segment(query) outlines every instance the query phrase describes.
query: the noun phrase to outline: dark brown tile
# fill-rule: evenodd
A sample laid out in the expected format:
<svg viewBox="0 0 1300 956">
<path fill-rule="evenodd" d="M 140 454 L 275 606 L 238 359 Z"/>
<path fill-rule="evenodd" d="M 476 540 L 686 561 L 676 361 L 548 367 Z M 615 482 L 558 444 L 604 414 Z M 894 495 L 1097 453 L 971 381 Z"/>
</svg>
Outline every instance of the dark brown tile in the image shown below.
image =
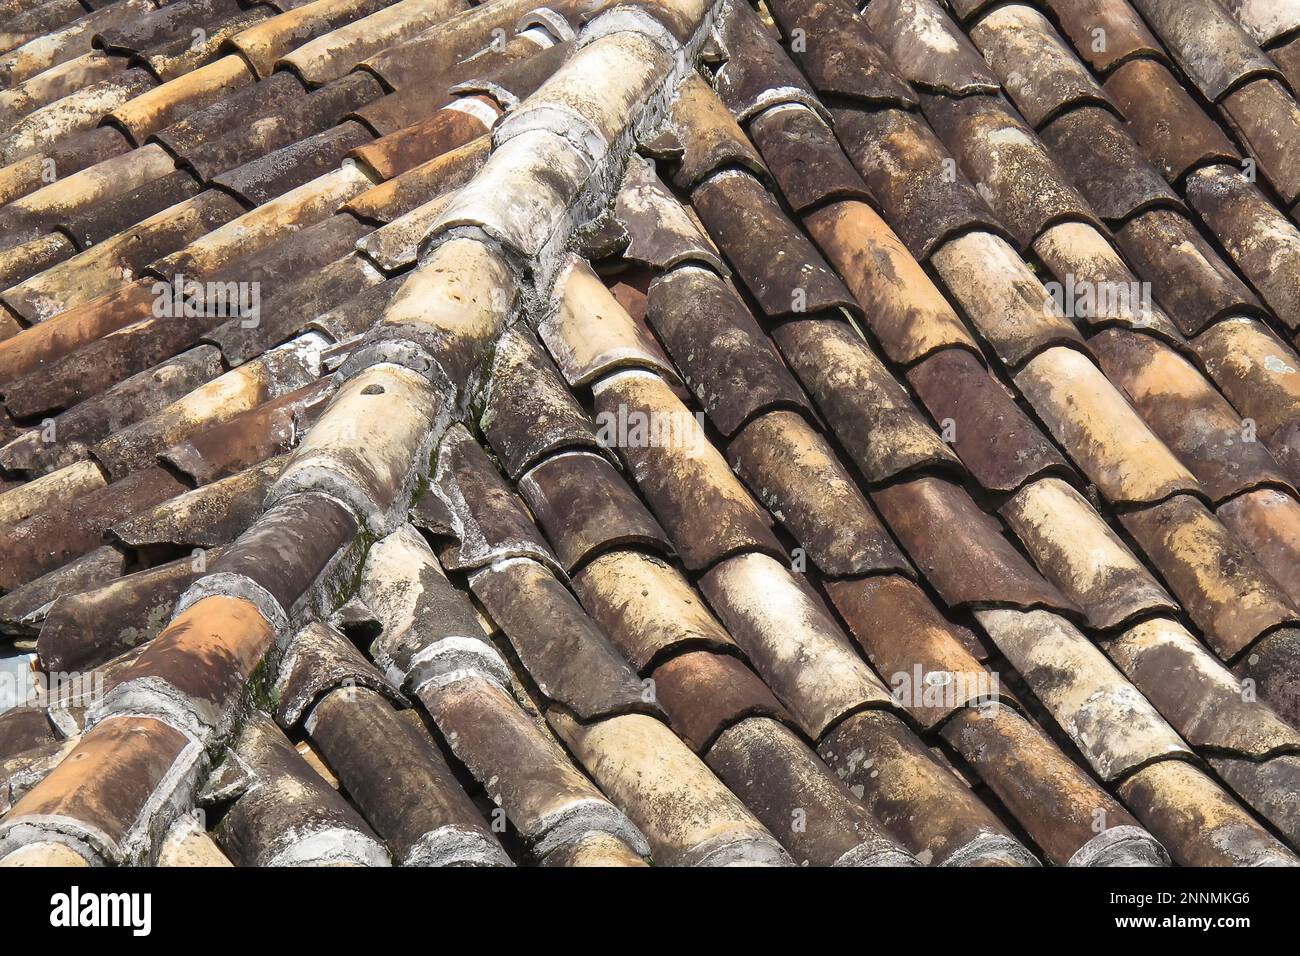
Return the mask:
<svg viewBox="0 0 1300 956">
<path fill-rule="evenodd" d="M 1300 172 L 1296 171 L 1293 158 L 1300 145 L 1300 107 L 1285 86 L 1278 80 L 1269 78 L 1252 81 L 1226 95 L 1221 106 L 1251 155 L 1258 163 L 1259 171 L 1289 205 L 1300 197 Z"/>
<path fill-rule="evenodd" d="M 1126 0 L 1046 0 L 1046 6 L 1055 16 L 1078 53 L 1099 73 L 1105 74 L 1119 64 L 1142 57 L 1165 59 L 1164 50 L 1138 14 Z"/>
<path fill-rule="evenodd" d="M 276 703 L 272 716 L 286 732 L 292 733 L 302 720 L 314 727 L 316 705 L 327 695 L 336 690 L 357 691 L 367 690 L 384 697 L 393 704 L 402 705 L 403 699 L 346 636 L 327 623 L 313 622 L 299 629 L 288 639 L 273 690 Z"/>
<path fill-rule="evenodd" d="M 774 407 L 809 408 L 806 398 L 773 346 L 738 295 L 712 271 L 696 267 L 684 267 L 655 279 L 649 287 L 646 319 L 677 364 L 685 381 L 718 430 L 729 436 L 760 411 Z"/>
<path fill-rule="evenodd" d="M 549 458 L 529 470 L 518 479 L 518 487 L 534 516 L 553 544 L 566 571 L 570 572 L 599 553 L 620 547 L 638 546 L 650 548 L 666 556 L 673 555 L 672 546 L 661 528 L 615 468 L 602 456 L 584 451 L 570 451 Z"/>
<path fill-rule="evenodd" d="M 706 756 L 707 763 L 787 848 L 796 864 L 806 866 L 919 866 L 910 852 L 897 842 L 802 740 L 782 724 L 767 718 L 747 719 L 723 732 Z"/>
<path fill-rule="evenodd" d="M 0 462 L 5 468 L 40 475 L 90 457 L 93 446 L 113 433 L 147 417 L 161 407 L 165 407 L 222 373 L 221 353 L 211 346 L 200 346 L 134 375 L 52 418 L 52 432 L 47 425 L 29 431 L 0 448 Z"/>
<path fill-rule="evenodd" d="M 955 100 L 930 95 L 922 99 L 926 117 L 949 148 L 964 173 L 975 183 L 1002 223 L 1012 232 L 1022 249 L 1028 247 L 1047 227 L 1065 221 L 1077 221 L 1100 225 L 1090 207 L 1058 168 L 1036 135 L 1015 114 L 1007 102 L 995 97 L 969 97 Z"/>
<path fill-rule="evenodd" d="M 832 109 L 837 136 L 869 188 L 882 213 L 916 258 L 924 261 L 935 248 L 954 235 L 976 228 L 1003 233 L 1004 228 L 928 124 L 917 114 L 901 110 L 869 110 L 837 106 Z"/>
<path fill-rule="evenodd" d="M 746 4 L 732 7 L 729 15 L 721 19 L 717 27 L 721 42 L 727 54 L 727 61 L 717 72 L 714 85 L 722 102 L 738 122 L 745 122 L 762 111 L 779 103 L 800 102 L 819 110 L 823 109 L 813 89 L 796 66 L 785 54 L 774 35 Z"/>
<path fill-rule="evenodd" d="M 15 707 L 0 715 L 0 759 L 6 760 L 31 749 L 56 742 L 59 738 L 43 708 L 33 707 Z"/>
<path fill-rule="evenodd" d="M 800 319 L 783 325 L 773 333 L 778 345 L 850 456 L 869 482 L 879 482 L 919 468 L 957 465 L 957 459 L 917 410 L 904 390 L 847 321 L 827 319 Z"/>
<path fill-rule="evenodd" d="M 217 556 L 215 551 L 205 555 L 195 555 L 136 572 L 79 593 L 62 597 L 50 608 L 38 639 L 37 651 L 44 668 L 56 672 L 88 671 L 106 664 L 115 658 L 154 639 L 164 628 L 180 595 L 202 573 L 203 561 Z"/>
<path fill-rule="evenodd" d="M 975 355 L 964 349 L 944 349 L 924 359 L 907 372 L 907 379 L 964 464 L 981 485 L 991 491 L 1013 491 L 1034 478 L 1054 473 L 1069 478 L 1073 473 L 1070 466 L 1016 402 L 1010 389 L 997 380 Z"/>
<path fill-rule="evenodd" d="M 848 97 L 879 106 L 914 107 L 917 101 L 914 93 L 898 73 L 883 47 L 873 38 L 866 19 L 854 12 L 853 6 L 840 0 L 776 0 L 769 9 L 788 42 L 796 29 L 805 40 L 803 48 L 795 52 L 798 61 L 818 92 L 824 95 Z"/>
<path fill-rule="evenodd" d="M 295 249 L 319 234 L 330 248 L 311 248 L 308 255 L 319 262 L 346 245 L 349 237 L 365 231 L 364 227 L 342 214 L 291 235 L 265 252 L 259 250 L 230 264 L 227 271 L 236 275 L 235 281 L 252 281 L 236 277 L 247 267 L 255 273 L 261 265 L 284 268 L 289 283 L 266 288 L 266 301 L 259 303 L 256 324 L 239 315 L 204 333 L 203 339 L 219 346 L 225 359 L 232 364 L 250 361 L 268 349 L 307 329 L 319 330 L 339 342 L 368 328 L 374 317 L 391 298 L 404 276 L 390 285 L 384 282 L 385 275 L 365 258 L 352 252 L 324 263 L 293 281 L 292 263 Z M 359 329 L 352 318 L 355 308 L 369 308 L 364 326 Z"/>
<path fill-rule="evenodd" d="M 179 170 L 151 181 L 122 195 L 102 201 L 65 218 L 59 225 L 60 229 L 74 238 L 80 248 L 84 249 L 102 242 L 171 206 L 196 196 L 200 190 L 193 176 L 188 171 Z"/>
<path fill-rule="evenodd" d="M 298 140 L 215 177 L 213 183 L 237 195 L 251 206 L 260 205 L 336 168 L 349 152 L 369 142 L 373 137 L 359 123 L 349 121 Z"/>
<path fill-rule="evenodd" d="M 691 200 L 708 230 L 767 317 L 775 318 L 836 308 L 858 309 L 854 298 L 804 235 L 784 214 L 773 197 L 758 180 L 743 171 L 725 170 L 694 189 Z"/>
<path fill-rule="evenodd" d="M 508 866 L 512 863 L 489 826 L 461 787 L 430 738 L 417 721 L 407 720 L 377 693 L 364 688 L 344 688 L 331 692 L 312 709 L 309 734 L 354 802 L 390 848 L 398 866 Z"/>
<path fill-rule="evenodd" d="M 731 443 L 726 454 L 734 469 L 798 542 L 818 569 L 829 575 L 852 575 L 894 570 L 909 575 L 911 568 L 828 443 L 799 413 L 778 410 L 759 417 L 742 429 Z"/>
<path fill-rule="evenodd" d="M 1121 224 L 1139 212 L 1160 207 L 1184 210 L 1181 201 L 1154 166 L 1139 151 L 1136 144 L 1111 111 L 1095 107 L 1074 110 L 1048 124 L 1040 133 L 1042 140 L 1061 168 L 1067 172 L 1075 185 L 1098 215 L 1109 224 Z"/>
<path fill-rule="evenodd" d="M 953 96 L 997 93 L 1000 88 L 997 80 L 971 42 L 936 0 L 873 0 L 863 14 L 877 41 L 887 49 L 896 67 L 905 79 L 921 90 Z"/>
<path fill-rule="evenodd" d="M 1041 731 L 1004 705 L 962 710 L 943 730 L 944 737 L 963 755 L 1036 842 L 1048 860 L 1058 866 L 1168 866 L 1168 859 L 1161 846 L 1141 828 L 1135 819 L 1114 799 L 1057 749 Z"/>
<path fill-rule="evenodd" d="M 767 171 L 762 160 L 720 98 L 698 74 L 692 73 L 686 77 L 675 93 L 669 108 L 668 126 L 671 133 L 666 141 L 661 137 L 655 144 L 658 149 L 668 149 L 669 154 L 679 163 L 673 177 L 674 184 L 683 189 L 690 189 L 710 174 L 727 166 L 740 166 L 766 179 Z"/>
<path fill-rule="evenodd" d="M 539 858 L 570 844 L 590 831 L 612 833 L 641 855 L 648 855 L 650 849 L 640 831 L 573 763 L 552 735 L 518 706 L 508 692 L 489 680 L 470 678 L 455 680 L 421 697 L 455 755 L 485 787 L 489 798 L 501 808 L 520 835 L 528 851 Z M 594 724 L 598 728 L 610 725 L 608 720 Z M 640 714 L 643 720 L 659 722 Z"/>
<path fill-rule="evenodd" d="M 1068 612 L 1078 611 L 1074 605 L 1044 580 L 1007 541 L 997 520 L 982 512 L 961 486 L 942 479 L 926 477 L 903 482 L 872 493 L 872 499 L 919 569 L 950 607 L 973 606 L 1045 607 Z"/>
<path fill-rule="evenodd" d="M 233 788 L 233 802 L 213 834 L 233 863 L 240 866 L 390 866 L 389 853 L 357 811 L 308 764 L 270 719 L 257 713 L 242 728 L 225 765 L 229 774 L 238 776 L 239 785 Z M 216 770 L 219 781 L 224 768 Z"/>
<path fill-rule="evenodd" d="M 1232 670 L 1237 676 L 1254 681 L 1260 697 L 1294 727 L 1300 719 L 1300 680 L 1296 679 L 1300 671 L 1300 629 L 1284 628 L 1267 635 L 1256 643 Z"/>
<path fill-rule="evenodd" d="M 705 754 L 721 733 L 736 723 L 758 715 L 784 721 L 790 720 L 789 715 L 758 677 L 735 656 L 700 650 L 679 654 L 656 667 L 652 674 L 656 699 L 668 715 L 675 732 L 698 753 Z"/>
<path fill-rule="evenodd" d="M 456 540 L 445 545 L 440 552 L 442 563 L 450 570 L 467 570 L 484 566 L 512 557 L 528 557 L 550 564 L 557 570 L 562 569 L 519 499 L 506 483 L 482 449 L 463 427 L 454 426 L 448 429 L 436 453 L 436 471 L 431 481 L 433 493 L 447 505 L 452 515 Z"/>
<path fill-rule="evenodd" d="M 866 186 L 840 147 L 827 123 L 813 110 L 801 104 L 784 104 L 763 112 L 750 123 L 749 132 L 780 187 L 784 198 L 794 211 L 799 212 L 824 201 L 829 197 L 866 199 L 868 195 Z"/>
<path fill-rule="evenodd" d="M 1164 65 L 1156 60 L 1141 58 L 1124 63 L 1105 80 L 1105 88 L 1124 112 L 1128 129 L 1148 158 L 1170 182 L 1176 181 L 1190 169 L 1214 161 L 1238 162 L 1238 152 L 1219 126 L 1186 91 Z"/>
<path fill-rule="evenodd" d="M 294 618 L 309 610 L 316 610 L 314 587 L 321 575 L 337 569 L 337 560 L 351 544 L 359 528 L 355 519 L 335 498 L 320 494 L 294 495 L 271 506 L 207 568 L 212 587 L 224 587 L 224 579 L 243 578 L 253 583 L 274 601 L 282 612 Z M 205 583 L 200 581 L 195 598 L 206 591 Z"/>
<path fill-rule="evenodd" d="M 286 460 L 281 456 L 182 494 L 115 525 L 111 530 L 115 539 L 144 553 L 171 554 L 178 548 L 187 550 L 210 548 L 231 542 L 260 516 L 267 493 Z"/>
<path fill-rule="evenodd" d="M 509 476 L 515 479 L 546 456 L 568 449 L 600 450 L 597 430 L 566 386 L 553 363 L 529 333 L 516 326 L 507 330 L 497 342 L 483 402 L 480 425 Z"/>
<path fill-rule="evenodd" d="M 1259 189 L 1234 167 L 1219 165 L 1197 170 L 1189 175 L 1185 187 L 1188 201 L 1218 238 L 1236 265 L 1258 291 L 1274 315 L 1291 331 L 1300 329 L 1300 241 L 1296 226 L 1274 207 Z"/>
<path fill-rule="evenodd" d="M 104 545 L 69 563 L 28 582 L 0 597 L 0 632 L 14 639 L 35 637 L 44 628 L 52 604 L 63 596 L 79 594 L 107 584 L 120 577 L 126 567 L 126 555 L 116 547 Z"/>
<path fill-rule="evenodd" d="M 135 473 L 100 490 L 63 502 L 20 523 L 7 531 L 0 552 L 0 589 L 8 591 L 93 550 L 104 543 L 104 532 L 115 523 L 142 510 L 187 490 L 185 485 L 161 468 L 149 468 Z"/>
<path fill-rule="evenodd" d="M 1189 336 L 1197 335 L 1212 321 L 1233 313 L 1258 314 L 1263 308 L 1257 298 L 1214 251 L 1192 224 L 1179 214 L 1166 210 L 1154 210 L 1137 216 L 1116 231 L 1116 243 L 1140 278 L 1152 284 L 1154 294 L 1182 333 Z"/>
</svg>

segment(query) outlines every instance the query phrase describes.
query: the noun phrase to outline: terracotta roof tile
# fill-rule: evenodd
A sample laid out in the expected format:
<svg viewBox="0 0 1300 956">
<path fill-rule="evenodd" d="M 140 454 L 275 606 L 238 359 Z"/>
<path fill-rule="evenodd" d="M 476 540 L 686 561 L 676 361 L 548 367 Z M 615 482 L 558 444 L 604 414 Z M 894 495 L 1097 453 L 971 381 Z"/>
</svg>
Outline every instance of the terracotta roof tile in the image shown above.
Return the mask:
<svg viewBox="0 0 1300 956">
<path fill-rule="evenodd" d="M 963 170 L 1022 247 L 1027 247 L 1049 226 L 1066 221 L 1097 223 L 1097 216 L 1051 159 L 1044 145 L 1002 98 L 981 96 L 953 99 L 932 95 L 924 100 L 925 115 Z"/>
<path fill-rule="evenodd" d="M 797 864 L 819 866 L 919 866 L 908 851 L 884 832 L 884 828 L 847 788 L 794 733 L 777 721 L 761 718 L 746 720 L 723 732 L 706 757 L 708 764 L 782 842 Z"/>
<path fill-rule="evenodd" d="M 593 390 L 596 413 L 607 421 L 617 421 L 621 415 L 648 423 L 644 430 L 654 429 L 654 434 L 638 440 L 629 430 L 629 440 L 618 445 L 617 452 L 686 566 L 693 570 L 706 568 L 724 557 L 741 551 L 760 550 L 769 554 L 784 554 L 770 527 L 772 521 L 734 476 L 721 453 L 710 443 L 700 423 L 663 380 L 649 372 L 623 372 L 601 380 Z M 700 520 L 708 514 L 707 526 Z"/>
<path fill-rule="evenodd" d="M 849 323 L 838 319 L 798 318 L 774 330 L 774 339 L 856 465 L 869 482 L 880 482 L 920 468 L 957 466 L 956 458 L 912 403 L 910 396 Z"/>
<path fill-rule="evenodd" d="M 760 678 L 735 657 L 703 650 L 682 652 L 653 670 L 655 695 L 679 736 L 698 753 L 707 753 L 719 736 L 732 726 L 758 716 L 787 721 L 791 718 Z"/>
<path fill-rule="evenodd" d="M 1087 500 L 1065 482 L 1053 477 L 1027 484 L 999 510 L 1044 575 L 1084 611 L 1089 624 L 1100 629 L 1110 629 L 1132 618 L 1156 611 L 1173 611 L 1178 607 Z"/>
<path fill-rule="evenodd" d="M 1300 582 L 1296 576 L 1297 565 L 1293 559 L 1296 547 L 1300 544 L 1299 530 L 1300 508 L 1291 494 L 1269 488 L 1261 488 L 1241 495 L 1219 506 L 1215 514 L 1240 541 L 1244 542 L 1268 573 L 1281 586 L 1293 603 L 1300 601 Z"/>
<path fill-rule="evenodd" d="M 876 38 L 889 52 L 895 66 L 911 84 L 923 91 L 959 97 L 973 94 L 998 92 L 999 84 L 971 42 L 935 0 L 872 0 L 864 15 Z"/>
<path fill-rule="evenodd" d="M 1039 844 L 1053 864 L 1068 866 L 1167 866 L 1165 849 L 1113 798 L 1060 753 L 1041 732 L 1007 706 L 993 705 L 965 710 L 944 728 L 944 736 L 967 758 Z"/>
<path fill-rule="evenodd" d="M 883 711 L 870 711 L 852 716 L 833 731 L 817 750 L 857 798 L 926 866 L 1035 866 L 1037 861 L 947 767 L 939 763 L 899 719 Z"/>
<path fill-rule="evenodd" d="M 974 478 L 989 491 L 1012 492 L 1030 479 L 1054 473 L 1068 478 L 1074 473 L 1066 461 L 1016 401 L 1014 393 L 985 367 L 978 357 L 963 349 L 944 349 L 911 367 L 906 378 Z"/>
<path fill-rule="evenodd" d="M 761 183 L 748 173 L 727 169 L 693 188 L 692 203 L 706 227 L 767 318 L 787 317 L 795 313 L 814 312 L 840 307 L 856 309 L 856 302 L 838 276 L 825 264 L 808 238 L 787 218 Z"/>
<path fill-rule="evenodd" d="M 998 522 L 984 513 L 962 487 L 942 478 L 922 477 L 873 492 L 872 497 L 891 529 L 896 533 L 923 575 L 951 607 L 978 606 L 1046 607 L 1068 612 L 1077 611 L 1075 605 L 1039 577 L 1002 535 Z M 960 541 L 960 547 L 953 548 L 954 538 Z"/>
<path fill-rule="evenodd" d="M 893 231 L 866 203 L 852 199 L 832 202 L 803 216 L 804 227 L 845 280 L 864 314 L 864 319 L 890 359 L 906 365 L 942 346 L 965 346 L 976 352 L 979 348 L 950 305 Z"/>
<path fill-rule="evenodd" d="M 148 642 L 161 632 L 179 597 L 200 575 L 200 564 L 193 556 L 186 557 L 127 575 L 75 594 L 62 595 L 47 609 L 36 648 L 46 666 L 68 671 L 76 671 L 100 666 L 127 652 Z M 206 559 L 215 559 L 221 552 L 214 548 L 207 551 Z"/>
<path fill-rule="evenodd" d="M 1177 180 L 1191 168 L 1215 160 L 1235 161 L 1239 154 L 1226 135 L 1183 88 L 1165 66 L 1156 60 L 1143 58 L 1129 61 L 1112 72 L 1105 82 L 1105 88 L 1124 112 L 1130 131 L 1152 163 L 1171 181 Z"/>
<path fill-rule="evenodd" d="M 218 768 L 215 777 L 238 775 L 221 794 L 222 799 L 234 799 L 215 834 L 221 847 L 236 865 L 278 866 L 311 865 L 390 866 L 389 852 L 354 808 L 328 786 L 319 774 L 304 760 L 269 718 L 259 714 L 247 721 L 231 752 L 238 757 L 238 765 Z"/>
<path fill-rule="evenodd" d="M 1152 502 L 1178 492 L 1200 492 L 1200 487 L 1191 474 L 1144 423 L 1120 392 L 1085 355 L 1073 349 L 1054 347 L 1037 355 L 1014 378 L 1029 402 L 1073 460 L 1108 500 L 1114 503 Z"/>
<path fill-rule="evenodd" d="M 1060 38 L 1042 13 L 1025 4 L 1011 4 L 995 8 L 969 28 L 969 35 L 1003 84 L 1007 94 L 1027 121 L 1037 129 L 1061 113 L 1089 104 L 1113 108 L 1108 96 Z"/>
<path fill-rule="evenodd" d="M 826 574 L 838 576 L 888 571 L 912 572 L 909 565 L 826 439 L 801 416 L 790 411 L 775 411 L 757 418 L 740 431 L 728 447 L 727 456 L 737 473 L 807 552 L 813 563 Z"/>
<path fill-rule="evenodd" d="M 1186 866 L 1232 866 L 1293 865 L 1294 856 L 1251 817 L 1221 788 L 1195 766 L 1179 761 L 1164 761 L 1142 769 L 1120 785 L 1119 792 L 1137 816 L 1165 846 L 1176 863 Z"/>
<path fill-rule="evenodd" d="M 1284 624 L 1296 624 L 1300 614 L 1282 591 L 1233 536 L 1198 500 L 1181 494 L 1164 503 L 1123 515 L 1121 520 L 1159 570 L 1194 621 L 1200 626 L 1207 642 L 1224 660 L 1233 660 L 1264 632 Z"/>
<path fill-rule="evenodd" d="M 661 558 L 634 550 L 613 551 L 597 557 L 574 574 L 573 585 L 586 610 L 639 672 L 644 672 L 662 659 L 697 647 L 721 652 L 734 649 L 735 643 L 693 587 L 673 566 Z"/>
<path fill-rule="evenodd" d="M 914 113 L 892 109 L 872 111 L 846 107 L 832 110 L 838 138 L 867 184 L 884 217 L 918 259 L 925 260 L 940 243 L 960 233 L 979 226 L 999 233 L 1004 228 L 928 124 Z"/>
<path fill-rule="evenodd" d="M 712 271 L 692 266 L 677 269 L 654 280 L 648 290 L 646 319 L 681 371 L 684 380 L 713 423 L 725 435 L 732 435 L 759 412 L 780 406 L 810 411 L 806 398 L 769 339 L 736 293 Z"/>
</svg>

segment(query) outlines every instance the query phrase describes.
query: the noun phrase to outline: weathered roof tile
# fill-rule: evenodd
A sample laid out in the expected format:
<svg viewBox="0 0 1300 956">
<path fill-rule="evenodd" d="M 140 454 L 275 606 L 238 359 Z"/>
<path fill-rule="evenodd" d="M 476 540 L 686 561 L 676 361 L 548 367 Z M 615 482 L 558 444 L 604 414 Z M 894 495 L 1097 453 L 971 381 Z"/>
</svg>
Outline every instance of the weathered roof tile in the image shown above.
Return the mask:
<svg viewBox="0 0 1300 956">
<path fill-rule="evenodd" d="M 1300 612 L 1245 548 L 1197 499 L 1181 494 L 1161 504 L 1124 514 L 1120 519 L 1158 569 L 1213 649 L 1225 660 L 1233 660 L 1262 634 L 1279 626 L 1300 624 Z"/>
<path fill-rule="evenodd" d="M 1047 478 L 1024 487 L 999 509 L 1044 575 L 1085 612 L 1089 624 L 1098 629 L 1110 629 L 1140 615 L 1158 611 L 1176 611 L 1177 605 L 1084 497 L 1060 479 Z"/>
</svg>

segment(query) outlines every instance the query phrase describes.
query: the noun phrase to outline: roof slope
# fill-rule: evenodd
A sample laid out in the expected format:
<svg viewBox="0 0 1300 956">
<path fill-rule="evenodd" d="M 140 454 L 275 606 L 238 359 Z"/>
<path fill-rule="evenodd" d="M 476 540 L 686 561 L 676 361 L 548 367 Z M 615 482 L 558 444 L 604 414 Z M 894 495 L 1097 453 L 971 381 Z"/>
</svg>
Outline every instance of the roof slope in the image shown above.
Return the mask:
<svg viewBox="0 0 1300 956">
<path fill-rule="evenodd" d="M 1300 4 L 1216 0 L 870 0 L 858 11 L 845 0 L 559 0 L 317 0 L 247 5 L 230 0 L 0 1 L 0 112 L 9 131 L 0 141 L 0 628 L 38 689 L 0 714 L 0 863 L 307 865 L 1300 865 L 1300 173 Z"/>
</svg>

